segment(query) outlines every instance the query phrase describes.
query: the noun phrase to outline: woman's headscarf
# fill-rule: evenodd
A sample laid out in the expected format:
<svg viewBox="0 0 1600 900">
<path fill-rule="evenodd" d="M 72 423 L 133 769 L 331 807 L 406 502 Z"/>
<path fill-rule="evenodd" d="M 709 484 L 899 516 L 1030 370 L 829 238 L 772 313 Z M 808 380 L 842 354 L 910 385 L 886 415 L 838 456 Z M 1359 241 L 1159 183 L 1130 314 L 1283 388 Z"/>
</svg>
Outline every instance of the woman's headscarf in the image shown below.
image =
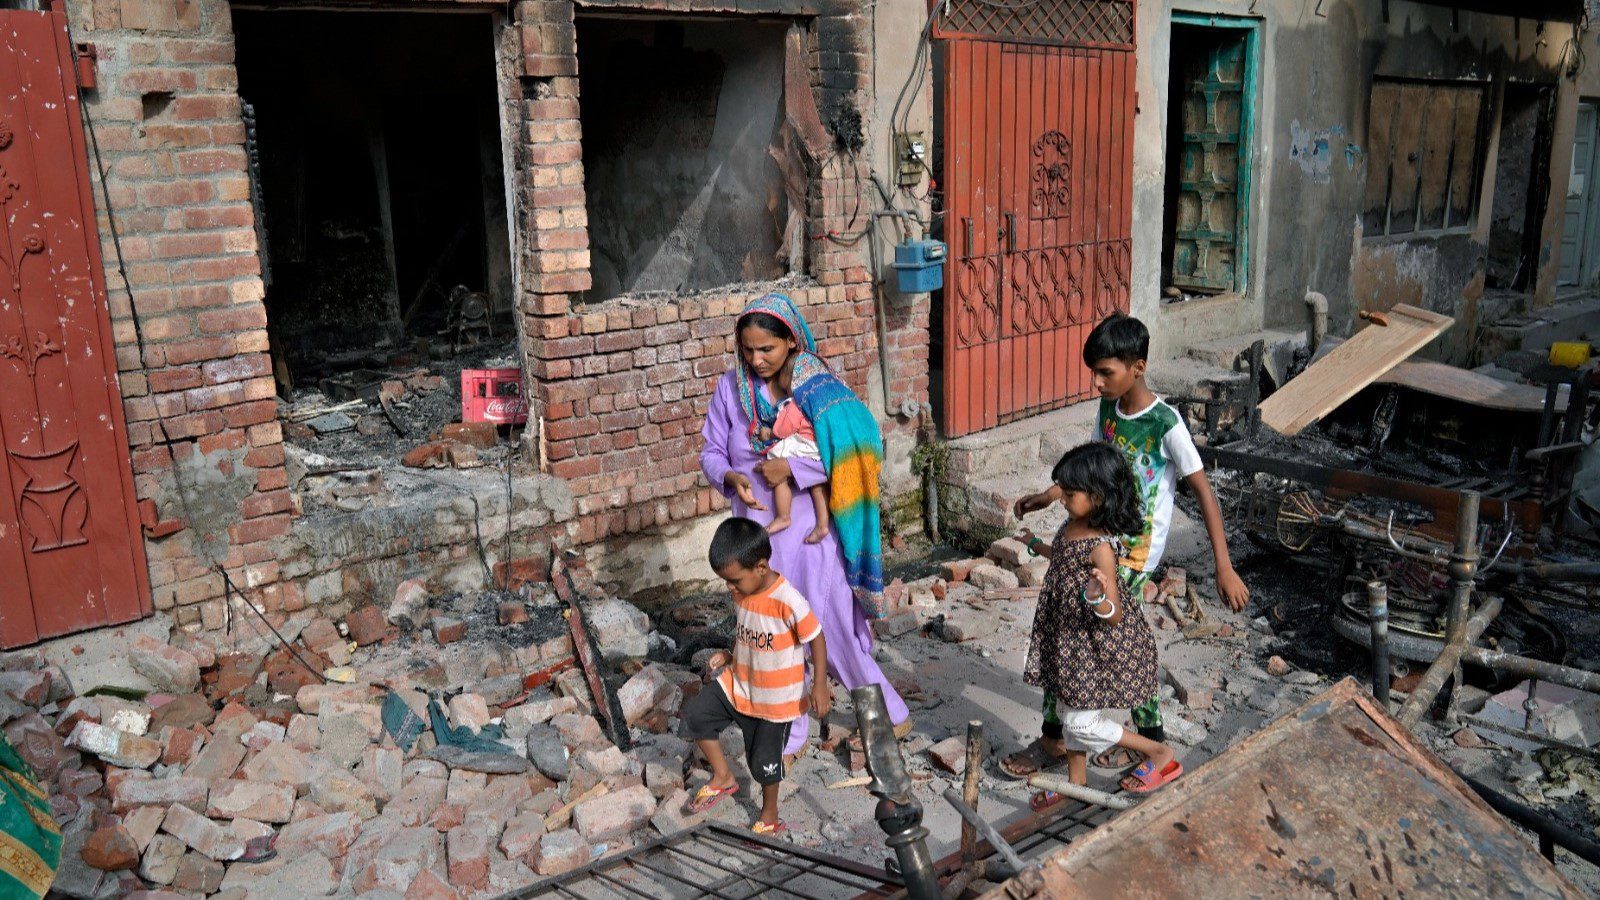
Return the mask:
<svg viewBox="0 0 1600 900">
<path fill-rule="evenodd" d="M 785 322 L 797 344 L 792 372 L 792 397 L 816 433 L 821 459 L 828 476 L 829 507 L 833 530 L 841 543 L 848 581 L 857 600 L 872 618 L 884 616 L 879 496 L 879 480 L 883 456 L 882 432 L 870 411 L 815 353 L 816 343 L 807 324 L 790 298 L 775 292 L 755 300 L 743 311 L 736 325 L 736 336 L 748 317 L 761 312 Z M 760 439 L 759 430 L 763 424 L 770 428 L 776 419 L 776 410 L 740 353 L 736 376 L 741 405 L 750 423 L 752 447 L 760 454 L 771 444 Z"/>
</svg>

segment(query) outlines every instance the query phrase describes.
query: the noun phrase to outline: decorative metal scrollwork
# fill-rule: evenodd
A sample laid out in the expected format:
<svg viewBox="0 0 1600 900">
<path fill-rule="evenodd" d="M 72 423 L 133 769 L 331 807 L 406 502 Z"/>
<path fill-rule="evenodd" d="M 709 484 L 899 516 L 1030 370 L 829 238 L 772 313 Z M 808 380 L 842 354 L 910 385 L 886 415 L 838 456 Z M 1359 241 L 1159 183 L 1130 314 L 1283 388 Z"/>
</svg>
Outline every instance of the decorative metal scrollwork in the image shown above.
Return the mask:
<svg viewBox="0 0 1600 900">
<path fill-rule="evenodd" d="M 1032 145 L 1032 155 L 1035 160 L 1031 178 L 1033 183 L 1032 204 L 1035 210 L 1034 218 L 1058 218 L 1066 215 L 1071 202 L 1070 163 L 1071 144 L 1069 138 L 1061 131 L 1049 131 L 1040 136 Z"/>
<path fill-rule="evenodd" d="M 963 258 L 954 269 L 955 307 L 953 311 L 957 346 L 967 347 L 995 340 L 1000 332 L 999 284 L 1000 268 L 998 260 L 991 256 Z"/>
</svg>

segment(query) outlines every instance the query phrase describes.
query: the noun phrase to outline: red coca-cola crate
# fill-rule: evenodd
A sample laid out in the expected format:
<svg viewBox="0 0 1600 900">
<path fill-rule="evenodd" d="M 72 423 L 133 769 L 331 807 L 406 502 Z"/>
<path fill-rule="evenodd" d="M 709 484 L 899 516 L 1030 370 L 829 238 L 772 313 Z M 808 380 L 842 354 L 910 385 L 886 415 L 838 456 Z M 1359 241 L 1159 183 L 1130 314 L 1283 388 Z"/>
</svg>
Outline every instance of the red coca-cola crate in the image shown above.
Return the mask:
<svg viewBox="0 0 1600 900">
<path fill-rule="evenodd" d="M 494 369 L 463 369 L 461 373 L 462 422 L 490 422 L 498 424 L 518 424 L 527 422 L 527 406 L 523 395 L 520 370 L 515 368 L 498 368 Z"/>
</svg>

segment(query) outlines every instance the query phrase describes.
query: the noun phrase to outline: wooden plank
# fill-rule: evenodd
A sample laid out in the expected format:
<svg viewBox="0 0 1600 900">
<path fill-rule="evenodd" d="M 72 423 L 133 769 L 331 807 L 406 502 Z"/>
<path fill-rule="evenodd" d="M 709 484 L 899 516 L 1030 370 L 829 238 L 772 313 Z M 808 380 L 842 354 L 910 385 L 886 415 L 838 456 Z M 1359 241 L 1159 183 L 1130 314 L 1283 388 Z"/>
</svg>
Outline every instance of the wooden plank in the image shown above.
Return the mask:
<svg viewBox="0 0 1600 900">
<path fill-rule="evenodd" d="M 1426 361 L 1403 362 L 1378 379 L 1377 383 L 1398 385 L 1432 395 L 1490 409 L 1536 414 L 1542 412 L 1545 393 L 1542 388 L 1503 380 L 1446 364 Z M 1568 387 L 1564 385 L 1559 389 L 1556 405 L 1557 414 L 1565 411 Z"/>
<path fill-rule="evenodd" d="M 1423 347 L 1453 324 L 1453 318 L 1401 303 L 1386 313 L 1389 322 L 1387 326 L 1369 324 L 1267 399 L 1259 407 L 1262 422 L 1279 433 L 1292 436 L 1314 423 Z"/>
</svg>

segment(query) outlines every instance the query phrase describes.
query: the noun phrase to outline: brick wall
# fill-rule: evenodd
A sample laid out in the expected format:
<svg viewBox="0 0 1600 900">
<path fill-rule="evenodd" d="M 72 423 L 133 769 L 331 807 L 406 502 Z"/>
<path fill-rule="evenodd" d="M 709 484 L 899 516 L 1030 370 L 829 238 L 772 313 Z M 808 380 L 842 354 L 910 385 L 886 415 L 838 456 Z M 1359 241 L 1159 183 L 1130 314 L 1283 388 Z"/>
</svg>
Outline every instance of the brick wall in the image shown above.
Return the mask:
<svg viewBox="0 0 1600 900">
<path fill-rule="evenodd" d="M 735 315 L 760 291 L 719 291 L 665 300 L 617 301 L 581 308 L 574 297 L 590 287 L 573 3 L 563 0 L 523 0 L 516 15 L 523 32 L 526 171 L 520 173 L 521 220 L 527 237 L 522 302 L 525 355 L 536 410 L 544 422 L 541 450 L 551 473 L 566 480 L 576 499 L 577 539 L 586 544 L 689 520 L 727 505 L 699 474 L 700 431 L 717 379 L 733 365 Z M 814 162 L 808 214 L 807 279 L 780 287 L 800 305 L 818 340 L 820 353 L 861 396 L 866 397 L 870 370 L 877 365 L 878 342 L 865 244 L 846 242 L 870 221 L 866 163 L 828 151 Z M 585 7 L 623 6 L 664 11 L 774 13 L 810 16 L 804 47 L 814 99 L 825 121 L 841 108 L 867 109 L 872 64 L 868 23 L 850 3 L 798 4 L 764 0 L 619 3 L 591 0 Z M 889 306 L 890 366 L 887 408 L 897 410 L 899 398 L 927 396 L 928 300 Z M 889 418 L 885 432 L 903 435 L 910 426 Z"/>
<path fill-rule="evenodd" d="M 106 172 L 106 187 L 132 296 L 124 289 L 104 200 L 97 190 L 98 218 L 137 495 L 155 501 L 161 518 L 183 520 L 183 530 L 147 543 L 155 608 L 175 611 L 178 623 L 220 626 L 224 616 L 222 580 L 213 567 L 224 564 L 237 584 L 266 588 L 262 599 L 276 603 L 276 541 L 290 529 L 289 502 L 276 412 L 248 179 L 228 5 L 220 0 L 79 0 L 67 6 L 74 40 L 97 46 L 98 89 L 84 94 Z M 135 329 L 135 311 L 143 338 L 142 355 Z"/>
</svg>

